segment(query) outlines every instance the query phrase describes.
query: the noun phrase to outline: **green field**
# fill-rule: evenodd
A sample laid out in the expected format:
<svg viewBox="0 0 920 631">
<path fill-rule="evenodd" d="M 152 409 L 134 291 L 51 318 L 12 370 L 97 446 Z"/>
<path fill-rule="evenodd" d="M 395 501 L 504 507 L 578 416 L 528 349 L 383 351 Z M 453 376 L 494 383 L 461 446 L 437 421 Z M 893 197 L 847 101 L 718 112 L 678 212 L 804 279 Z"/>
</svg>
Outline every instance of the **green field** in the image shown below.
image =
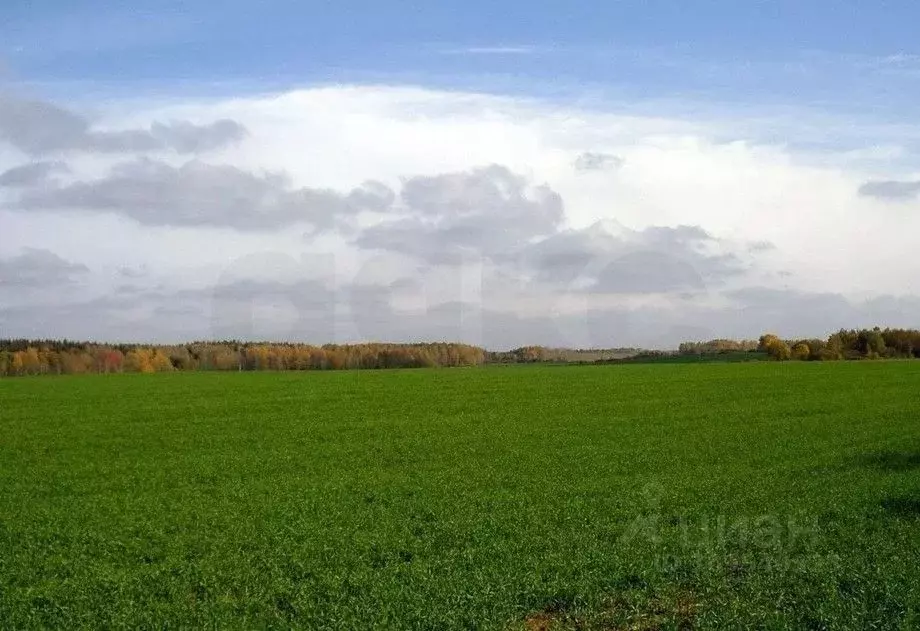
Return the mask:
<svg viewBox="0 0 920 631">
<path fill-rule="evenodd" d="M 544 367 L 297 373 L 196 373 L 0 379 L 0 627 L 154 627 L 395 629 L 920 628 L 920 362 L 835 362 Z"/>
</svg>

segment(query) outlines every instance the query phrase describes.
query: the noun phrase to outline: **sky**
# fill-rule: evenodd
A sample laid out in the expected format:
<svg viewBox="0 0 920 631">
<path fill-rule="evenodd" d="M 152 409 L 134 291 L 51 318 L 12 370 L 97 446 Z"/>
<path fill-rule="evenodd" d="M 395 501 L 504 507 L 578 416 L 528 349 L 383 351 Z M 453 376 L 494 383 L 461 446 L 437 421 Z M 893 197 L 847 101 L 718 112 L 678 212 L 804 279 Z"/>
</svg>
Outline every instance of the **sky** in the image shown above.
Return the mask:
<svg viewBox="0 0 920 631">
<path fill-rule="evenodd" d="M 120 6 L 88 0 L 34 2 L 11 0 L 0 9 L 0 337 L 61 337 L 107 341 L 169 342 L 232 338 L 324 342 L 453 340 L 502 349 L 523 345 L 672 348 L 682 341 L 721 337 L 754 338 L 770 330 L 786 337 L 823 336 L 844 326 L 917 326 L 920 314 L 920 257 L 913 256 L 920 227 L 920 51 L 915 34 L 920 12 L 916 2 L 665 0 L 593 2 L 189 2 L 143 0 Z"/>
</svg>

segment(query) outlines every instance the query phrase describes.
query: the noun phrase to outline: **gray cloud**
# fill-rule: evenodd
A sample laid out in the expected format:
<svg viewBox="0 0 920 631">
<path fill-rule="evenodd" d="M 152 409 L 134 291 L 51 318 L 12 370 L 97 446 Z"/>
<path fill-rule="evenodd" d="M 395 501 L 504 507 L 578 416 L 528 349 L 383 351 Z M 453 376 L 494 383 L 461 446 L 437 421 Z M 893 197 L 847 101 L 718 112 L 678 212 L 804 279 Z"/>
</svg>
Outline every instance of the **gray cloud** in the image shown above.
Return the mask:
<svg viewBox="0 0 920 631">
<path fill-rule="evenodd" d="M 370 182 L 345 195 L 326 189 L 292 188 L 288 176 L 276 173 L 254 174 L 229 166 L 211 165 L 195 160 L 178 167 L 150 159 L 141 159 L 118 165 L 105 177 L 97 180 L 78 182 L 58 188 L 37 188 L 25 192 L 11 208 L 25 210 L 70 211 L 78 210 L 111 212 L 127 216 L 143 224 L 162 226 L 218 226 L 249 230 L 268 230 L 303 222 L 310 223 L 319 230 L 340 226 L 362 211 L 381 211 L 391 203 L 393 192 L 380 183 Z"/>
<path fill-rule="evenodd" d="M 84 143 L 89 126 L 86 120 L 66 110 L 45 102 L 20 100 L 7 96 L 0 96 L 0 140 L 5 140 L 20 149 L 31 154 L 37 154 L 61 148 L 74 148 Z"/>
<path fill-rule="evenodd" d="M 916 198 L 920 192 L 920 180 L 916 181 L 871 181 L 867 182 L 860 187 L 859 192 L 861 196 L 874 198 L 891 201 L 901 201 Z"/>
<path fill-rule="evenodd" d="M 465 172 L 411 178 L 404 181 L 400 198 L 406 217 L 381 223 L 362 232 L 355 242 L 362 248 L 394 251 L 411 255 L 429 262 L 453 261 L 465 254 L 488 256 L 499 255 L 508 248 L 516 248 L 533 238 L 555 233 L 564 216 L 562 198 L 546 185 L 533 185 L 525 178 L 500 165 L 492 165 Z"/>
<path fill-rule="evenodd" d="M 309 340 L 319 344 L 335 339 L 336 301 L 335 292 L 318 280 L 304 280 L 287 283 L 271 281 L 239 280 L 215 286 L 204 306 L 210 314 L 210 329 L 212 337 L 246 339 L 271 338 Z M 274 318 L 264 316 L 265 309 L 274 310 L 283 316 Z"/>
<path fill-rule="evenodd" d="M 557 315 L 552 313 L 523 315 L 496 309 L 493 305 L 456 301 L 441 302 L 419 311 L 407 312 L 393 308 L 393 285 L 331 287 L 319 281 L 274 282 L 246 280 L 198 290 L 146 290 L 132 294 L 111 294 L 80 302 L 67 302 L 53 306 L 0 307 L 0 329 L 10 336 L 44 337 L 50 334 L 81 339 L 176 342 L 192 339 L 267 339 L 317 343 L 370 340 L 393 341 L 452 340 L 480 343 L 491 349 L 504 349 L 530 344 L 570 347 L 603 347 L 636 346 L 673 349 L 682 341 L 727 337 L 750 339 L 770 330 L 786 337 L 823 337 L 837 329 L 875 325 L 910 326 L 920 317 L 920 296 L 885 296 L 860 303 L 837 294 L 800 292 L 765 288 L 752 288 L 727 294 L 734 304 L 723 307 L 706 306 L 691 300 L 678 301 L 671 306 L 619 307 L 587 307 L 582 311 Z"/>
<path fill-rule="evenodd" d="M 185 121 L 172 121 L 168 123 L 154 123 L 151 128 L 151 136 L 159 141 L 165 146 L 171 148 L 177 152 L 185 154 L 199 153 L 217 149 L 227 144 L 240 141 L 245 138 L 248 132 L 240 123 L 227 119 L 221 119 L 207 125 L 198 125 Z"/>
<path fill-rule="evenodd" d="M 145 264 L 139 267 L 125 266 L 118 267 L 117 274 L 122 277 L 130 279 L 137 279 L 145 277 L 150 273 Z"/>
<path fill-rule="evenodd" d="M 676 291 L 704 290 L 707 285 L 702 273 L 692 265 L 688 265 L 687 261 L 666 252 L 648 250 L 627 253 L 604 267 L 597 275 L 590 289 L 607 293 L 662 293 Z"/>
<path fill-rule="evenodd" d="M 87 273 L 88 269 L 82 264 L 70 263 L 52 252 L 44 249 L 27 248 L 20 255 L 5 259 L 0 259 L 0 287 L 24 288 L 22 287 L 34 288 L 67 284 L 74 282 L 76 276 Z"/>
<path fill-rule="evenodd" d="M 172 121 L 168 123 L 154 123 L 149 129 L 134 129 L 115 131 L 93 130 L 88 119 L 50 103 L 32 100 L 24 100 L 0 94 L 0 140 L 4 140 L 26 153 L 36 155 L 68 150 L 92 152 L 140 152 L 170 150 L 185 154 L 207 151 L 241 140 L 246 134 L 245 128 L 233 120 L 221 120 L 205 125 L 198 125 L 185 121 Z"/>
<path fill-rule="evenodd" d="M 26 187 L 35 186 L 46 182 L 52 173 L 59 172 L 67 172 L 67 167 L 64 163 L 58 162 L 46 162 L 34 162 L 25 164 L 11 168 L 0 174 L 0 186 L 13 187 Z"/>
<path fill-rule="evenodd" d="M 101 296 L 86 301 L 57 303 L 52 307 L 37 305 L 0 306 L 0 329 L 9 337 L 43 338 L 51 336 L 62 338 L 87 340 L 92 339 L 113 342 L 174 342 L 206 336 L 207 331 L 202 314 L 195 314 L 184 319 L 173 317 L 156 317 L 148 302 L 140 299 L 135 303 L 128 302 L 128 296 Z"/>
<path fill-rule="evenodd" d="M 726 278 L 742 273 L 744 268 L 740 260 L 733 254 L 710 254 L 709 250 L 720 242 L 698 226 L 652 227 L 638 231 L 623 231 L 618 234 L 611 233 L 600 223 L 584 229 L 564 231 L 526 247 L 516 255 L 523 269 L 540 281 L 564 285 L 580 282 L 583 289 L 593 292 L 610 293 L 657 293 L 698 290 L 722 283 Z"/>
<path fill-rule="evenodd" d="M 542 282 L 565 287 L 578 280 L 579 290 L 608 293 L 655 293 L 699 290 L 743 271 L 741 263 L 734 255 L 709 253 L 721 244 L 698 226 L 653 227 L 640 231 L 621 230 L 616 236 L 599 224 L 583 230 L 558 231 L 564 215 L 561 197 L 546 185 L 535 185 L 503 166 L 493 165 L 464 172 L 407 178 L 398 197 L 385 185 L 371 181 L 344 195 L 331 190 L 293 189 L 283 174 L 254 174 L 227 166 L 215 166 L 196 161 L 177 167 L 147 159 L 122 164 L 102 179 L 53 188 L 39 187 L 25 191 L 12 209 L 50 211 L 101 211 L 123 214 L 149 226 L 222 226 L 245 230 L 269 230 L 303 222 L 318 230 L 351 230 L 357 215 L 364 211 L 399 215 L 357 232 L 354 243 L 361 248 L 394 252 L 416 258 L 427 264 L 457 264 L 466 259 L 484 259 Z"/>
<path fill-rule="evenodd" d="M 729 292 L 728 297 L 734 300 L 738 306 L 738 317 L 756 326 L 764 331 L 773 331 L 791 336 L 802 335 L 817 331 L 827 331 L 860 325 L 864 319 L 860 317 L 859 309 L 842 295 L 833 293 L 805 292 L 790 290 L 759 287 L 752 287 Z"/>
<path fill-rule="evenodd" d="M 7 306 L 0 305 L 0 331 L 9 336 L 44 337 L 54 330 L 54 335 L 76 339 L 95 339 L 115 341 L 179 342 L 197 339 L 221 339 L 302 341 L 320 344 L 354 338 L 356 334 L 382 340 L 405 330 L 399 316 L 391 311 L 385 287 L 344 285 L 332 288 L 322 280 L 294 280 L 287 282 L 269 280 L 239 279 L 197 289 L 133 288 L 78 301 L 61 301 L 50 309 L 46 304 Z"/>
<path fill-rule="evenodd" d="M 157 289 L 155 277 L 133 290 L 78 303 L 63 303 L 60 308 L 17 306 L 0 312 L 6 330 L 103 339 L 137 339 L 140 330 L 147 340 L 172 341 L 194 338 L 223 338 L 325 341 L 453 339 L 500 348 L 532 343 L 565 346 L 665 346 L 717 322 L 730 327 L 735 311 L 709 312 L 691 301 L 698 290 L 714 287 L 745 269 L 737 256 L 721 253 L 728 246 L 698 226 L 654 227 L 636 231 L 597 224 L 582 230 L 562 230 L 563 204 L 559 194 L 497 164 L 464 172 L 406 178 L 399 194 L 378 182 L 369 182 L 348 193 L 292 187 L 285 174 L 260 174 L 194 161 L 175 167 L 149 158 L 121 164 L 101 179 L 60 186 L 26 188 L 16 209 L 55 211 L 104 211 L 122 214 L 147 225 L 224 226 L 245 230 L 273 229 L 304 221 L 319 229 L 357 230 L 356 216 L 363 211 L 392 214 L 394 218 L 356 232 L 355 245 L 382 250 L 418 258 L 418 271 L 387 284 L 379 265 L 361 284 L 336 282 L 334 263 L 321 258 L 301 261 L 249 261 L 226 271 L 219 285 L 200 290 Z M 524 316 L 499 310 L 492 304 L 510 291 L 523 299 L 582 291 L 589 303 L 603 295 L 664 293 L 681 308 L 612 309 L 605 305 L 566 315 Z M 424 284 L 424 264 L 459 263 L 463 255 L 490 261 L 482 279 L 482 299 L 451 293 L 450 273 L 460 287 L 463 267 L 441 268 Z M 127 279 L 138 275 L 132 267 L 117 274 Z M 251 280 L 252 273 L 272 280 Z"/>
<path fill-rule="evenodd" d="M 915 327 L 920 314 L 920 296 L 883 296 L 861 301 L 851 300 L 841 294 L 829 292 L 809 292 L 786 289 L 752 287 L 733 291 L 727 295 L 737 303 L 737 321 L 722 326 L 730 335 L 736 331 L 751 329 L 776 332 L 787 337 L 799 337 L 822 336 L 841 328 L 853 328 L 873 326 Z"/>
<path fill-rule="evenodd" d="M 599 152 L 585 152 L 577 156 L 573 163 L 574 169 L 579 172 L 586 172 L 606 170 L 614 170 L 621 167 L 625 161 L 620 157 L 612 154 Z"/>
<path fill-rule="evenodd" d="M 548 187 L 535 187 L 503 167 L 493 166 L 464 173 L 407 179 L 400 197 L 410 216 L 369 227 L 355 240 L 360 247 L 405 253 L 432 264 L 455 263 L 464 255 L 484 257 L 512 272 L 519 272 L 540 282 L 573 289 L 577 281 L 579 290 L 606 293 L 656 293 L 698 290 L 724 282 L 728 277 L 742 273 L 745 267 L 736 255 L 717 253 L 723 244 L 698 226 L 652 227 L 640 231 L 620 230 L 612 233 L 599 223 L 586 229 L 559 231 L 562 218 L 562 199 Z"/>
</svg>

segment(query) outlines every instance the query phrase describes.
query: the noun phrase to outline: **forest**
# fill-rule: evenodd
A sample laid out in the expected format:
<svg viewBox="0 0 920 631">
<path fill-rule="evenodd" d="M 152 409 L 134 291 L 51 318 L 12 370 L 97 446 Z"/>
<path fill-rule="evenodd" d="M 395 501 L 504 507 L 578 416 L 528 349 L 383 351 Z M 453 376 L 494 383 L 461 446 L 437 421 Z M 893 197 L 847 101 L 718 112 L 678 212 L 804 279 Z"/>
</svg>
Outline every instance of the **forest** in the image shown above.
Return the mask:
<svg viewBox="0 0 920 631">
<path fill-rule="evenodd" d="M 841 330 L 824 339 L 783 339 L 773 334 L 765 334 L 758 340 L 717 339 L 703 342 L 684 342 L 674 351 L 647 352 L 637 348 L 571 349 L 528 346 L 506 351 L 490 351 L 473 345 L 458 343 L 377 343 L 312 345 L 300 343 L 281 343 L 226 341 L 166 345 L 116 344 L 54 340 L 0 339 L 0 376 L 136 372 L 141 373 L 180 371 L 266 371 L 412 368 L 476 366 L 486 364 L 556 363 L 603 363 L 636 357 L 713 356 L 743 352 L 778 360 L 821 361 L 894 358 L 920 358 L 920 329 L 876 329 Z"/>
<path fill-rule="evenodd" d="M 473 366 L 485 363 L 486 351 L 471 345 L 450 343 L 402 344 L 377 343 L 317 346 L 295 343 L 249 343 L 234 341 L 206 342 L 172 345 L 101 344 L 97 343 L 44 340 L 0 340 L 0 375 L 68 374 L 134 372 L 144 373 L 197 370 L 236 371 L 332 370 L 343 369 Z"/>
<path fill-rule="evenodd" d="M 824 360 L 897 359 L 920 358 L 920 330 L 883 328 L 876 327 L 871 329 L 849 330 L 841 330 L 832 334 L 826 339 L 810 339 L 784 340 L 773 334 L 762 335 L 758 342 L 757 350 L 767 353 L 769 357 L 775 360 Z"/>
</svg>

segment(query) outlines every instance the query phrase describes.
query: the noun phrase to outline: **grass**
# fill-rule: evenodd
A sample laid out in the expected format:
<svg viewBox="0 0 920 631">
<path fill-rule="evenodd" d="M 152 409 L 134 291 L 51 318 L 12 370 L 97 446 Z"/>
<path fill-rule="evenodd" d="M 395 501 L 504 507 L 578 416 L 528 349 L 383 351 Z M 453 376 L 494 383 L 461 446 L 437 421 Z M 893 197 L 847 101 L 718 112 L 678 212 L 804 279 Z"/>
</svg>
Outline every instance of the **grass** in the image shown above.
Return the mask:
<svg viewBox="0 0 920 631">
<path fill-rule="evenodd" d="M 541 367 L 309 373 L 201 373 L 0 379 L 0 628 L 44 627 L 381 628 L 465 629 L 919 628 L 920 611 L 920 363 L 902 362 L 589 366 L 557 370 Z"/>
</svg>

